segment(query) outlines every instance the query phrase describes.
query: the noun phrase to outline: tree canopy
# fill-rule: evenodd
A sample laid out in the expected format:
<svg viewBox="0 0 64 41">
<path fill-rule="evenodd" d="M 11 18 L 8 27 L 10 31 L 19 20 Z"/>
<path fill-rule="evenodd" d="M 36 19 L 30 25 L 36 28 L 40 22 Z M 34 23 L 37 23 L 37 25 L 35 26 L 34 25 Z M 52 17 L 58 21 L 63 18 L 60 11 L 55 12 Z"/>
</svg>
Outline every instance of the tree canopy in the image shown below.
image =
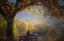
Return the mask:
<svg viewBox="0 0 64 41">
<path fill-rule="evenodd" d="M 28 8 L 28 10 L 32 12 L 36 12 L 34 14 L 38 13 L 34 10 L 32 11 L 31 11 L 31 7 L 34 7 L 36 5 L 42 6 L 43 8 L 38 9 L 38 12 L 40 12 L 43 10 L 40 10 L 44 8 L 45 10 L 44 15 L 41 16 L 48 17 L 46 16 L 51 16 L 55 18 L 64 19 L 64 5 L 60 4 L 59 0 L 15 0 L 12 2 L 9 1 L 11 0 L 0 0 L 0 14 L 1 14 L 5 16 L 5 19 L 7 19 L 11 17 L 13 17 L 11 18 L 15 17 L 16 14 L 15 13 L 19 12 L 17 11 L 22 11 L 27 8 Z M 39 4 L 40 1 L 41 4 Z M 5 14 L 3 14 L 3 13 L 4 13 Z M 41 14 L 42 13 L 40 13 L 40 14 Z"/>
</svg>

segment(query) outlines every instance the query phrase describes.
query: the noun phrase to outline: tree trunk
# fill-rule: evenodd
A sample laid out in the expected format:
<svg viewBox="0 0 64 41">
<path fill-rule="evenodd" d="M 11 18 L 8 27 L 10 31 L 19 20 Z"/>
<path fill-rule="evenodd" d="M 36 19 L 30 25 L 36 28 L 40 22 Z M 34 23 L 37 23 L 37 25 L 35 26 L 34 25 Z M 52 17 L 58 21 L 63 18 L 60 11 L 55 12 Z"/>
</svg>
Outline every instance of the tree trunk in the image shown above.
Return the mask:
<svg viewBox="0 0 64 41">
<path fill-rule="evenodd" d="M 14 41 L 13 32 L 13 19 L 9 19 L 7 20 L 7 24 L 6 35 L 6 41 Z"/>
</svg>

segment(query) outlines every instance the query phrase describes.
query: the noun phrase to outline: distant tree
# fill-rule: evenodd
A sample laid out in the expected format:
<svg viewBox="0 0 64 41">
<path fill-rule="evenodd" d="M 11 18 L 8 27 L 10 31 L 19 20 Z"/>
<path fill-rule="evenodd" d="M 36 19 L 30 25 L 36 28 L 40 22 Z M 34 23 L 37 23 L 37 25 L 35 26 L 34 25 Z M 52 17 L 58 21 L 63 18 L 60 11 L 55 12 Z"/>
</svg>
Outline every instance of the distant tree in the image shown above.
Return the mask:
<svg viewBox="0 0 64 41">
<path fill-rule="evenodd" d="M 60 32 L 62 33 L 60 33 L 58 38 L 57 41 L 64 41 L 64 36 L 63 38 L 64 34 L 64 24 L 62 24 L 61 27 Z"/>
<path fill-rule="evenodd" d="M 57 29 L 52 25 L 49 24 L 45 22 L 41 22 L 41 21 L 37 23 L 36 23 L 35 27 L 36 27 L 38 35 L 42 36 L 46 36 L 47 35 L 51 37 L 53 37 L 58 36 L 58 32 L 59 33 Z M 35 31 L 36 31 L 36 30 L 35 29 Z"/>
<path fill-rule="evenodd" d="M 35 29 L 34 23 L 32 22 L 27 22 L 28 24 L 28 29 L 32 30 L 31 31 Z"/>
<path fill-rule="evenodd" d="M 26 32 L 28 29 L 28 23 L 26 21 L 20 20 L 19 22 L 21 23 L 18 23 L 18 27 L 21 34 L 21 32 Z"/>
<path fill-rule="evenodd" d="M 32 31 L 31 32 L 35 29 L 34 23 L 33 22 L 29 22 L 22 20 L 18 20 L 20 19 L 16 20 L 17 22 L 17 23 L 19 30 L 20 33 L 24 32 L 27 32 L 28 29 Z M 26 34 L 27 33 L 25 33 L 25 34 Z"/>
<path fill-rule="evenodd" d="M 57 38 L 58 38 L 59 32 L 56 28 L 53 28 L 49 30 L 47 34 L 49 36 L 52 38 L 56 37 Z"/>
<path fill-rule="evenodd" d="M 39 2 L 42 3 L 42 7 L 43 5 L 45 10 L 46 8 L 44 16 L 43 14 L 42 16 L 46 17 L 48 14 L 48 16 L 52 16 L 56 18 L 63 19 L 64 19 L 64 6 L 57 1 L 59 0 L 13 0 L 17 2 L 9 2 L 9 0 L 0 0 L 0 14 L 6 19 L 7 23 L 6 35 L 7 39 L 6 37 L 7 41 L 12 41 L 13 41 L 14 37 L 13 39 L 13 20 L 18 11 L 22 11 L 27 8 L 28 8 L 29 11 L 31 11 L 31 6 L 36 5 L 41 5 L 37 3 Z M 36 14 L 37 13 L 34 9 L 34 11 L 31 12 L 34 12 Z M 39 9 L 39 12 L 42 12 L 40 10 L 42 9 Z M 11 39 L 12 40 L 10 40 L 10 39 Z"/>
<path fill-rule="evenodd" d="M 14 18 L 13 27 L 13 33 L 14 37 L 16 37 L 20 36 L 18 26 L 16 20 Z"/>
</svg>

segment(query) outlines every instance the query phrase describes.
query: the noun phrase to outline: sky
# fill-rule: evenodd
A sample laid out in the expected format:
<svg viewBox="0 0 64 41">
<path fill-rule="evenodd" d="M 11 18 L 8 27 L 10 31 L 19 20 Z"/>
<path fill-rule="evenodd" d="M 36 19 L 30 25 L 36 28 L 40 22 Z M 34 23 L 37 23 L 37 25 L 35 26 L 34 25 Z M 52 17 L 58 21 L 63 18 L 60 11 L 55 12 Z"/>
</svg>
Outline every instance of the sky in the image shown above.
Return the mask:
<svg viewBox="0 0 64 41">
<path fill-rule="evenodd" d="M 64 0 L 60 0 L 57 2 L 60 2 L 63 6 L 64 4 Z M 12 2 L 16 3 L 16 0 L 9 0 L 7 1 Z"/>
<path fill-rule="evenodd" d="M 37 17 L 34 17 L 34 14 L 32 13 L 31 14 L 28 14 L 28 10 L 27 9 L 26 10 L 24 10 L 24 12 L 21 13 L 19 11 L 16 16 L 15 19 L 20 19 L 20 20 L 29 20 L 29 21 L 36 21 L 37 22 L 37 21 L 43 21 L 43 22 L 47 22 L 48 24 L 51 24 L 51 25 L 58 26 L 59 27 L 60 25 L 64 24 L 64 21 L 63 20 L 55 19 L 55 18 L 49 18 L 48 16 L 47 18 L 43 17 L 41 19 L 40 14 L 37 15 Z M 59 26 L 58 25 L 59 25 Z"/>
<path fill-rule="evenodd" d="M 59 1 L 63 6 L 64 4 L 64 0 L 59 0 Z"/>
</svg>

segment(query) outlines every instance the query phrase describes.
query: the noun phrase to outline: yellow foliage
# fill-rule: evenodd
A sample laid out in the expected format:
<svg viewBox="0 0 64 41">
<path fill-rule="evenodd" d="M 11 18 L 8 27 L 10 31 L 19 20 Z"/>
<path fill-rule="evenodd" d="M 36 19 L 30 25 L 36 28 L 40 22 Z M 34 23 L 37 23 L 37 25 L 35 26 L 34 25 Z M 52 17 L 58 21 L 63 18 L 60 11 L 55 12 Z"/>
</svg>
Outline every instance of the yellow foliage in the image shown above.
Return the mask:
<svg viewBox="0 0 64 41">
<path fill-rule="evenodd" d="M 28 23 L 22 20 L 21 20 L 19 24 L 19 29 L 22 31 L 27 31 L 28 29 L 28 25 L 27 27 Z"/>
<path fill-rule="evenodd" d="M 18 21 L 18 27 L 20 32 L 26 32 L 28 29 L 33 30 L 35 29 L 34 24 L 33 22 L 29 22 L 22 20 L 20 20 L 20 24 Z"/>
<path fill-rule="evenodd" d="M 31 30 L 36 29 L 34 27 L 34 23 L 30 22 L 28 22 L 28 28 Z"/>
<path fill-rule="evenodd" d="M 14 37 L 19 36 L 20 35 L 17 27 L 16 21 L 14 19 L 13 27 L 13 31 Z"/>
</svg>

